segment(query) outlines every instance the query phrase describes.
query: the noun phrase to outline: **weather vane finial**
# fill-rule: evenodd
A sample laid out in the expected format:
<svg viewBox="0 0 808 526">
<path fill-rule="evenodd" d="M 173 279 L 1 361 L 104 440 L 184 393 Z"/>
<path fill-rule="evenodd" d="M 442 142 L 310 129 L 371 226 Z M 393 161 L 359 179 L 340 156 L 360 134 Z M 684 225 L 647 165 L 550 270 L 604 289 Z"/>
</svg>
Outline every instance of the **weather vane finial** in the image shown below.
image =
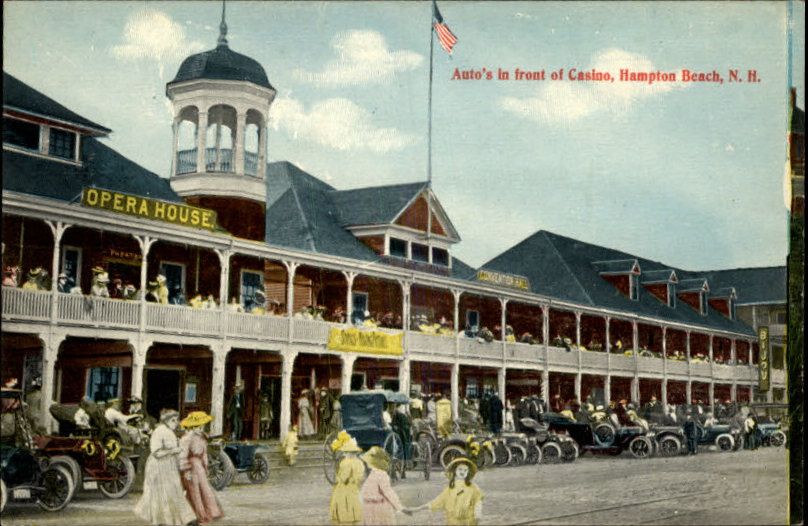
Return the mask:
<svg viewBox="0 0 808 526">
<path fill-rule="evenodd" d="M 227 35 L 227 25 L 225 20 L 226 4 L 225 0 L 222 0 L 222 17 L 220 25 L 220 34 L 218 38 L 217 45 L 220 46 L 227 46 L 228 42 L 226 37 Z"/>
</svg>

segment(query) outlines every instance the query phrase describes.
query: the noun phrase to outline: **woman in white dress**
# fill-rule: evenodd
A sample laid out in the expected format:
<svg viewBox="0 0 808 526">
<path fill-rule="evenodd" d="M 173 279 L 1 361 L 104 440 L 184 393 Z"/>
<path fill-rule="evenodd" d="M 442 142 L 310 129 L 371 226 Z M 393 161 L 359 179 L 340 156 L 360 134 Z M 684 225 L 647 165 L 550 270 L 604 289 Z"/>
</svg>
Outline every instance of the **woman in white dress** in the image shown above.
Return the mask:
<svg viewBox="0 0 808 526">
<path fill-rule="evenodd" d="M 179 413 L 174 410 L 162 410 L 160 416 L 161 423 L 153 430 L 150 440 L 150 454 L 145 464 L 144 488 L 141 498 L 135 505 L 134 512 L 137 516 L 153 525 L 181 526 L 196 520 L 196 515 L 185 497 L 179 474 L 179 456 L 182 451 L 175 433 L 178 423 Z"/>
<path fill-rule="evenodd" d="M 312 420 L 311 409 L 311 405 L 307 396 L 309 391 L 308 389 L 304 389 L 301 393 L 301 396 L 298 401 L 299 413 L 299 436 L 304 437 L 311 436 L 316 434 Z"/>
</svg>

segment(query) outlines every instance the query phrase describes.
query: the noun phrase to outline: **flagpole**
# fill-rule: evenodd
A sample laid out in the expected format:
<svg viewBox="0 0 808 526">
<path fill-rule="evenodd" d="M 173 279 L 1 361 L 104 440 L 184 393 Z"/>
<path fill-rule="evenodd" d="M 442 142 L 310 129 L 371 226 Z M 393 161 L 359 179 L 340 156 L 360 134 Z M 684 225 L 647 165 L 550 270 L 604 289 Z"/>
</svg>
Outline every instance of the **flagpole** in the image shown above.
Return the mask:
<svg viewBox="0 0 808 526">
<path fill-rule="evenodd" d="M 432 179 L 432 98 L 433 76 L 434 37 L 435 4 L 435 0 L 432 0 L 430 18 L 430 52 L 429 75 L 428 112 L 428 155 L 427 178 L 427 240 L 431 235 L 431 221 L 432 217 L 431 206 L 431 196 L 430 198 Z"/>
</svg>

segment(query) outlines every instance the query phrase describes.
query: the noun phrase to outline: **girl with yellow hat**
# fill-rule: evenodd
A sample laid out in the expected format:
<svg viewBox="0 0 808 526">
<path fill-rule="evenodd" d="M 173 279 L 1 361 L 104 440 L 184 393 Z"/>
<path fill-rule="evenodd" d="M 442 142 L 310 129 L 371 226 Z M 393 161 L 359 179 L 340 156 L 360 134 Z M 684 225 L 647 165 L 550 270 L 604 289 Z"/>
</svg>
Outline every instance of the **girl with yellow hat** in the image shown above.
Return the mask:
<svg viewBox="0 0 808 526">
<path fill-rule="evenodd" d="M 471 481 L 478 470 L 476 464 L 468 458 L 460 457 L 447 464 L 446 473 L 449 480 L 449 484 L 438 497 L 429 503 L 413 509 L 412 511 L 417 511 L 429 508 L 432 512 L 443 511 L 447 525 L 452 526 L 466 525 L 471 526 L 476 526 L 481 518 L 483 494 L 479 487 Z"/>
<path fill-rule="evenodd" d="M 187 431 L 180 440 L 180 446 L 182 450 L 180 457 L 180 470 L 182 474 L 182 484 L 185 489 L 187 498 L 196 515 L 199 524 L 205 524 L 224 516 L 215 493 L 208 480 L 208 460 L 207 451 L 208 441 L 203 427 L 214 419 L 203 411 L 193 411 L 180 424 Z"/>
<path fill-rule="evenodd" d="M 357 444 L 356 440 L 343 430 L 339 434 L 336 440 L 330 446 L 333 451 L 339 452 L 342 456 L 336 472 L 336 483 L 334 487 L 330 503 L 330 515 L 333 525 L 357 525 L 361 522 L 362 514 L 359 496 L 359 489 L 365 474 L 364 463 L 356 456 L 361 450 Z"/>
</svg>

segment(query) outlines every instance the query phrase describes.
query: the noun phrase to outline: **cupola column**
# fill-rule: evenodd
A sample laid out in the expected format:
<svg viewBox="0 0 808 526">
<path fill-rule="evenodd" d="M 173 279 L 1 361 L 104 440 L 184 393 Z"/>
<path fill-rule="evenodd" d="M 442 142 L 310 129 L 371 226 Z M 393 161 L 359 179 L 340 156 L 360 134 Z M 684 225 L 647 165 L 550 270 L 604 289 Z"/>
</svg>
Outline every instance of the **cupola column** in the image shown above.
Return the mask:
<svg viewBox="0 0 808 526">
<path fill-rule="evenodd" d="M 268 145 L 268 127 L 267 123 L 268 121 L 266 117 L 263 117 L 263 122 L 259 130 L 259 142 L 258 159 L 259 161 L 257 173 L 258 177 L 265 179 L 266 177 L 267 151 Z"/>
<path fill-rule="evenodd" d="M 245 113 L 239 112 L 237 116 L 235 135 L 234 151 L 235 157 L 235 173 L 240 174 L 245 174 L 245 135 L 247 114 Z"/>
<path fill-rule="evenodd" d="M 198 115 L 197 138 L 197 153 L 196 172 L 199 173 L 206 172 L 206 144 L 208 121 L 208 109 L 206 108 L 200 110 Z"/>
</svg>

